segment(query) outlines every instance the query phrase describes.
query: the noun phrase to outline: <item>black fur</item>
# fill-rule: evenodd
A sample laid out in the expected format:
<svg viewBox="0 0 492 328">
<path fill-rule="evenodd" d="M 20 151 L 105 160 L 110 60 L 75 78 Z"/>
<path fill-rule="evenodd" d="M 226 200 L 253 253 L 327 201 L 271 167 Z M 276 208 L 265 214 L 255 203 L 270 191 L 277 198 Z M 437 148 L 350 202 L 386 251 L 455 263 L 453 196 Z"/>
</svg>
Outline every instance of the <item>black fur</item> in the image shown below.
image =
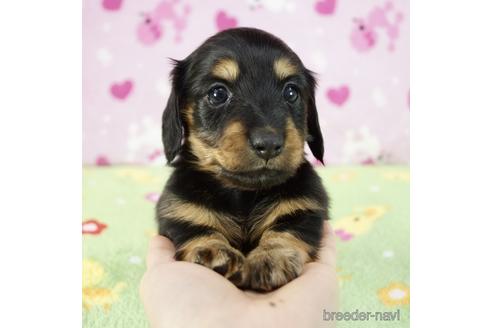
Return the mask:
<svg viewBox="0 0 492 328">
<path fill-rule="evenodd" d="M 225 214 L 240 227 L 242 234 L 240 238 L 228 241 L 230 245 L 240 251 L 246 256 L 258 246 L 259 237 L 252 238 L 251 234 L 255 221 L 269 206 L 280 200 L 302 198 L 312 200 L 320 205 L 321 209 L 295 212 L 279 217 L 270 230 L 280 232 L 287 232 L 311 246 L 309 254 L 314 261 L 320 245 L 323 220 L 328 219 L 328 198 L 320 180 L 313 168 L 304 158 L 295 169 L 284 169 L 281 163 L 274 169 L 257 169 L 252 167 L 240 172 L 229 172 L 224 168 L 215 175 L 199 166 L 204 159 L 194 153 L 188 139 L 191 133 L 204 136 L 204 143 L 213 148 L 230 122 L 240 121 L 247 130 L 268 126 L 280 131 L 285 131 L 287 119 L 291 119 L 296 129 L 308 144 L 313 154 L 319 161 L 323 162 L 324 147 L 315 102 L 315 78 L 291 49 L 276 37 L 257 29 L 239 28 L 222 32 L 210 38 L 184 60 L 176 61 L 172 74 L 172 91 L 163 115 L 162 134 L 166 157 L 174 168 L 157 207 L 170 195 L 186 202 Z M 193 238 L 207 236 L 217 231 L 210 227 L 182 221 L 158 211 L 159 234 L 169 237 L 175 244 L 180 258 L 180 247 Z M 233 58 L 239 65 L 238 79 L 232 82 L 214 78 L 210 73 L 210 68 L 222 58 Z M 285 81 L 276 80 L 272 65 L 279 57 L 288 58 L 300 70 Z M 213 107 L 207 100 L 207 91 L 217 83 L 226 86 L 232 95 L 222 107 Z M 282 96 L 283 88 L 287 82 L 292 83 L 298 88 L 301 97 L 294 103 L 286 103 Z M 193 128 L 189 126 L 185 113 L 186 107 L 192 107 Z M 261 160 L 253 159 L 251 167 Z"/>
<path fill-rule="evenodd" d="M 182 90 L 182 82 L 179 77 L 183 74 L 180 71 L 180 66 L 176 65 L 171 74 L 173 77 L 172 90 L 162 117 L 162 136 L 166 158 L 170 163 L 181 150 L 181 145 L 183 137 L 183 131 L 184 127 L 182 121 L 180 106 L 181 101 L 178 90 Z"/>
<path fill-rule="evenodd" d="M 311 71 L 305 68 L 295 53 L 284 43 L 279 39 L 261 30 L 242 28 L 238 28 L 219 33 L 208 40 L 184 60 L 180 61 L 174 60 L 175 66 L 171 74 L 172 80 L 172 91 L 163 115 L 163 141 L 167 160 L 170 162 L 180 153 L 183 135 L 182 131 L 187 129 L 181 116 L 179 104 L 187 98 L 197 99 L 209 86 L 212 81 L 204 67 L 210 67 L 215 59 L 228 56 L 235 57 L 239 54 L 244 54 L 246 60 L 240 62 L 240 69 L 248 74 L 247 78 L 251 84 L 243 86 L 246 92 L 250 91 L 259 92 L 258 96 L 269 98 L 272 93 L 278 93 L 278 87 L 270 84 L 265 88 L 254 88 L 259 79 L 267 72 L 254 69 L 257 63 L 248 54 L 256 51 L 266 53 L 272 58 L 284 55 L 301 65 L 303 72 L 302 76 L 297 77 L 299 83 L 306 92 L 307 104 L 307 112 L 308 144 L 315 158 L 322 162 L 324 153 L 323 137 L 320 129 L 315 101 L 315 95 L 316 81 Z M 219 128 L 219 119 L 212 113 L 205 113 L 197 121 L 203 124 L 205 128 L 210 130 Z M 270 119 L 276 119 L 275 114 Z"/>
</svg>

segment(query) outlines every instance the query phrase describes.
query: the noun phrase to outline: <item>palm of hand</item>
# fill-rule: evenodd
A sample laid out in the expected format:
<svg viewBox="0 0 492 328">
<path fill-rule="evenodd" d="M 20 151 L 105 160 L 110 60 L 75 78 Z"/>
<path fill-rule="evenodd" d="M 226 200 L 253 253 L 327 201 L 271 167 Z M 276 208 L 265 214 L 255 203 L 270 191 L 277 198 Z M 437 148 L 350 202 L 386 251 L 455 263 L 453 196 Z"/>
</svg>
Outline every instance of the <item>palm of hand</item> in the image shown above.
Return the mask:
<svg viewBox="0 0 492 328">
<path fill-rule="evenodd" d="M 335 269 L 335 241 L 332 230 L 327 226 L 319 261 L 307 264 L 301 276 L 275 291 L 263 294 L 250 291 L 242 291 L 222 276 L 207 268 L 196 264 L 174 261 L 174 247 L 168 239 L 160 236 L 154 237 L 150 246 L 147 262 L 148 268 L 142 280 L 140 291 L 146 312 L 152 327 L 265 327 L 283 325 L 287 327 L 306 327 L 331 326 L 333 322 L 323 322 L 323 310 L 337 311 L 338 287 Z"/>
</svg>

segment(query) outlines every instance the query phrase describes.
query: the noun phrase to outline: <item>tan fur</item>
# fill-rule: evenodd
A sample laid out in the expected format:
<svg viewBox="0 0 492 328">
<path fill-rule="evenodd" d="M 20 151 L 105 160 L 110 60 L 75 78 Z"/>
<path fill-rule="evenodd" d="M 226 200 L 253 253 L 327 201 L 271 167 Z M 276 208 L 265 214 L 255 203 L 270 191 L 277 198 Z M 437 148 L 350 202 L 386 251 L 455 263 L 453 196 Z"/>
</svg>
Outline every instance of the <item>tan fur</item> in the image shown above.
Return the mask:
<svg viewBox="0 0 492 328">
<path fill-rule="evenodd" d="M 168 193 L 166 196 L 165 201 L 160 204 L 159 211 L 159 217 L 166 218 L 166 217 L 179 220 L 190 222 L 197 225 L 201 225 L 213 228 L 224 235 L 230 240 L 240 240 L 242 236 L 241 233 L 241 228 L 235 223 L 231 217 L 223 213 L 209 209 L 203 206 L 185 201 L 174 195 Z"/>
<path fill-rule="evenodd" d="M 295 170 L 302 162 L 304 158 L 304 137 L 300 134 L 293 121 L 291 117 L 288 117 L 286 124 L 286 136 L 284 146 L 284 150 L 282 154 L 285 158 L 279 159 L 288 162 L 291 169 Z"/>
<path fill-rule="evenodd" d="M 228 58 L 219 60 L 212 69 L 212 75 L 230 82 L 234 82 L 238 77 L 240 72 L 238 63 L 234 59 Z"/>
<path fill-rule="evenodd" d="M 192 151 L 199 160 L 195 164 L 204 170 L 213 173 L 218 174 L 222 167 L 230 171 L 238 171 L 251 169 L 249 158 L 252 154 L 247 141 L 244 126 L 239 122 L 232 122 L 225 129 L 223 134 L 213 147 L 207 143 L 207 136 L 193 131 L 190 132 L 189 141 Z"/>
<path fill-rule="evenodd" d="M 256 217 L 252 220 L 256 221 L 251 230 L 251 235 L 253 239 L 258 238 L 270 227 L 275 223 L 278 218 L 282 216 L 291 214 L 297 211 L 305 211 L 312 210 L 310 211 L 322 210 L 322 207 L 318 203 L 313 200 L 307 198 L 301 197 L 303 198 L 289 199 L 284 199 L 274 203 L 267 208 L 262 214 L 256 214 Z"/>
<path fill-rule="evenodd" d="M 248 164 L 245 159 L 250 151 L 245 129 L 242 123 L 235 121 L 225 128 L 223 135 L 219 141 L 219 146 L 215 155 L 216 155 L 217 160 L 222 166 L 231 171 L 242 170 L 248 169 L 244 166 Z"/>
<path fill-rule="evenodd" d="M 187 122 L 187 124 L 190 130 L 193 129 L 194 125 L 194 121 L 193 117 L 194 107 L 192 106 L 187 106 L 184 111 L 185 118 Z"/>
<path fill-rule="evenodd" d="M 274 66 L 273 64 L 274 71 L 276 75 L 279 80 L 282 80 L 290 76 L 294 75 L 299 72 L 297 68 L 288 58 L 282 57 L 274 61 Z"/>
<path fill-rule="evenodd" d="M 198 158 L 198 161 L 194 163 L 201 169 L 208 172 L 216 174 L 221 170 L 217 163 L 215 156 L 216 149 L 205 142 L 196 134 L 192 132 L 188 137 L 188 141 L 190 145 L 192 153 Z"/>
<path fill-rule="evenodd" d="M 302 272 L 304 264 L 311 260 L 309 254 L 312 247 L 288 232 L 281 232 L 267 231 L 263 235 L 257 248 L 252 251 L 247 257 L 248 269 L 250 272 L 250 285 L 253 289 L 267 291 L 283 285 L 300 275 Z"/>
<path fill-rule="evenodd" d="M 249 145 L 246 135 L 246 130 L 241 122 L 233 122 L 227 127 L 218 143 L 217 149 L 213 154 L 218 163 L 223 167 L 231 171 L 243 171 L 255 169 L 264 165 L 263 161 L 254 155 Z M 286 123 L 286 135 L 283 153 L 268 162 L 267 168 L 294 171 L 303 162 L 304 143 L 304 139 L 295 126 L 290 116 Z"/>
<path fill-rule="evenodd" d="M 249 167 L 247 159 L 251 154 L 246 136 L 246 131 L 242 123 L 237 121 L 231 122 L 224 130 L 219 140 L 215 140 L 215 137 L 200 131 L 195 130 L 193 118 L 194 107 L 190 106 L 185 109 L 184 113 L 189 127 L 188 141 L 192 151 L 199 160 L 195 163 L 201 169 L 218 175 L 222 167 L 230 171 L 244 170 Z"/>
<path fill-rule="evenodd" d="M 215 247 L 218 245 L 228 244 L 228 242 L 224 236 L 218 233 L 208 236 L 195 238 L 188 241 L 180 247 L 179 251 L 181 251 L 182 257 L 184 261 L 194 262 L 195 258 L 194 257 L 195 255 L 191 252 L 195 249 L 199 247 L 205 247 L 210 248 Z"/>
<path fill-rule="evenodd" d="M 214 137 L 190 128 L 188 140 L 192 151 L 199 160 L 194 165 L 205 171 L 212 173 L 217 176 L 225 186 L 234 187 L 227 179 L 220 176 L 220 171 L 224 168 L 229 171 L 238 172 L 252 170 L 264 167 L 265 162 L 255 155 L 251 148 L 247 139 L 247 133 L 246 129 L 242 123 L 238 121 L 233 121 L 226 127 L 218 140 L 215 140 Z M 291 117 L 287 117 L 285 133 L 284 149 L 280 155 L 268 161 L 266 167 L 270 169 L 276 169 L 294 173 L 304 159 L 304 137 L 296 127 Z M 192 107 L 185 112 L 188 122 L 192 122 Z"/>
<path fill-rule="evenodd" d="M 239 286 L 241 286 L 245 281 L 247 273 L 244 269 L 245 263 L 245 257 L 241 252 L 232 247 L 226 239 L 222 235 L 217 233 L 210 236 L 195 238 L 182 245 L 178 251 L 182 260 L 203 265 L 211 269 L 217 270 L 217 268 L 221 268 L 221 272 L 219 272 Z"/>
<path fill-rule="evenodd" d="M 269 230 L 264 233 L 260 241 L 259 245 L 264 248 L 278 248 L 282 251 L 288 250 L 290 248 L 300 252 L 301 260 L 304 264 L 310 260 L 309 254 L 312 250 L 312 246 L 303 241 L 295 236 L 289 232 L 280 232 Z"/>
<path fill-rule="evenodd" d="M 189 106 L 185 108 L 184 113 L 185 119 L 187 123 L 189 132 L 187 140 L 191 148 L 191 150 L 199 160 L 199 162 L 195 164 L 200 167 L 206 171 L 213 173 L 217 173 L 218 167 L 214 165 L 215 161 L 213 154 L 213 147 L 209 146 L 206 142 L 204 142 L 199 134 L 195 129 L 195 123 L 193 118 L 194 108 L 193 106 Z"/>
</svg>

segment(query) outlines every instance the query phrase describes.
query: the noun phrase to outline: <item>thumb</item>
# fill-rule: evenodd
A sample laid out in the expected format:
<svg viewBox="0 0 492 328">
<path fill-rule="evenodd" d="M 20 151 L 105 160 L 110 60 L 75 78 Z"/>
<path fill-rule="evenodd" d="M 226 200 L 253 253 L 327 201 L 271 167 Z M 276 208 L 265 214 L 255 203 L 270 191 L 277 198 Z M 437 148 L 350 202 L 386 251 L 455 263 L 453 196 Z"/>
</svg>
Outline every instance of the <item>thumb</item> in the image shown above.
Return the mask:
<svg viewBox="0 0 492 328">
<path fill-rule="evenodd" d="M 174 260 L 175 249 L 173 244 L 168 238 L 158 235 L 152 238 L 150 242 L 147 257 L 147 268 L 149 269 L 159 264 L 173 262 Z"/>
<path fill-rule="evenodd" d="M 323 236 L 321 243 L 321 248 L 319 254 L 319 258 L 318 263 L 326 264 L 334 268 L 336 265 L 336 240 L 335 235 L 333 229 L 328 221 L 324 221 L 324 225 Z"/>
</svg>

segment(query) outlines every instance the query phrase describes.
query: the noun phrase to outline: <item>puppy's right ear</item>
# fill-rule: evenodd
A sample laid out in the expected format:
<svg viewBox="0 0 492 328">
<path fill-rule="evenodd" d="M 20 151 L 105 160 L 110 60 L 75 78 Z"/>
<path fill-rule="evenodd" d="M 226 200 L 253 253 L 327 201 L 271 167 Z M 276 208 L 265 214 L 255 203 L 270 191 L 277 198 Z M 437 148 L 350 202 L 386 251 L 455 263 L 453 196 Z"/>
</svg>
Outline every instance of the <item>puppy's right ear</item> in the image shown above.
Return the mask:
<svg viewBox="0 0 492 328">
<path fill-rule="evenodd" d="M 169 163 L 179 154 L 182 144 L 184 132 L 184 128 L 181 117 L 181 87 L 182 72 L 181 67 L 181 63 L 178 61 L 174 61 L 175 66 L 171 73 L 172 81 L 172 90 L 162 117 L 162 137 L 165 155 L 168 162 Z"/>
</svg>

